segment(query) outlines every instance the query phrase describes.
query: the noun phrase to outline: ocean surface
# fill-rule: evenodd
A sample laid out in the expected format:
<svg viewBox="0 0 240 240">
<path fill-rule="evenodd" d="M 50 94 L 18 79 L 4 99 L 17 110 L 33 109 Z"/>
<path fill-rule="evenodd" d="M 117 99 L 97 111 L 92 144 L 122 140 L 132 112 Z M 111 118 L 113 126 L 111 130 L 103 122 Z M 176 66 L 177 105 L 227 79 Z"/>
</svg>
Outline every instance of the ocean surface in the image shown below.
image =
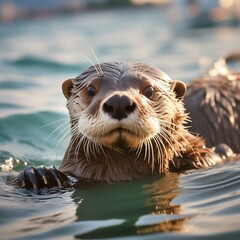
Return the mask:
<svg viewBox="0 0 240 240">
<path fill-rule="evenodd" d="M 111 184 L 99 183 L 81 183 L 76 190 L 44 192 L 41 194 L 7 185 L 6 180 L 10 174 L 16 174 L 29 165 L 59 166 L 68 143 L 68 116 L 65 106 L 66 102 L 61 91 L 61 85 L 64 80 L 76 76 L 91 65 L 89 58 L 93 63 L 97 63 L 91 48 L 93 48 L 100 62 L 111 61 L 145 61 L 160 68 L 173 78 L 187 82 L 207 71 L 205 66 L 199 66 L 200 59 L 216 59 L 240 47 L 240 27 L 223 26 L 214 28 L 194 29 L 180 29 L 173 26 L 165 9 L 153 8 L 113 10 L 83 13 L 78 15 L 59 16 L 46 19 L 37 19 L 0 25 L 0 187 L 0 239 L 139 239 L 240 239 L 240 160 L 213 168 L 177 174 L 173 173 L 165 174 L 158 178 L 146 178 L 135 181 Z"/>
</svg>

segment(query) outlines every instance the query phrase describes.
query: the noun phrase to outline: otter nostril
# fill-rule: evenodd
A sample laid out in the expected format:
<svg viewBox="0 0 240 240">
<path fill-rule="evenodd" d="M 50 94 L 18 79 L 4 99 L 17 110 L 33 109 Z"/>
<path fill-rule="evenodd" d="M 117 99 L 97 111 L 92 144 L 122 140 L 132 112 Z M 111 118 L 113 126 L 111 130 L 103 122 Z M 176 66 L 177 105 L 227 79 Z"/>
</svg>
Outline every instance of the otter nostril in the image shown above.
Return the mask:
<svg viewBox="0 0 240 240">
<path fill-rule="evenodd" d="M 103 108 L 103 110 L 107 113 L 112 113 L 114 110 L 112 106 L 111 106 L 106 103 L 104 103 Z"/>
<path fill-rule="evenodd" d="M 134 112 L 134 111 L 136 108 L 136 104 L 134 103 L 130 104 L 132 105 L 126 106 L 126 113 L 129 114 L 133 112 Z"/>
</svg>

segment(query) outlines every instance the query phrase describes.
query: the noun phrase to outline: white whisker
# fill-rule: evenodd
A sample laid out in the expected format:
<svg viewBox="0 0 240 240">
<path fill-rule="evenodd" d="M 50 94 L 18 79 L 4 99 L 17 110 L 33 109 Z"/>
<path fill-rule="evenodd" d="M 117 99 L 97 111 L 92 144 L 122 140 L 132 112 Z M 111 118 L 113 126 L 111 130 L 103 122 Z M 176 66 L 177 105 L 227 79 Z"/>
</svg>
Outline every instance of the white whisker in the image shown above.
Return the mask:
<svg viewBox="0 0 240 240">
<path fill-rule="evenodd" d="M 45 144 L 50 137 L 60 128 L 67 123 L 64 123 L 62 124 L 53 130 L 43 142 L 42 144 Z"/>
<path fill-rule="evenodd" d="M 93 53 L 98 65 L 100 74 L 100 77 L 103 77 L 104 75 L 103 71 L 97 57 L 92 47 L 90 46 L 89 46 L 92 52 Z"/>
<path fill-rule="evenodd" d="M 67 118 L 59 119 L 54 121 L 39 127 L 36 129 L 41 129 L 46 127 L 52 125 L 61 121 L 65 121 L 69 119 L 69 117 L 65 117 Z"/>
<path fill-rule="evenodd" d="M 85 58 L 85 59 L 89 61 L 96 71 L 98 76 L 101 77 L 101 72 L 99 72 L 99 71 L 93 62 L 85 55 L 81 53 L 79 54 Z"/>
</svg>

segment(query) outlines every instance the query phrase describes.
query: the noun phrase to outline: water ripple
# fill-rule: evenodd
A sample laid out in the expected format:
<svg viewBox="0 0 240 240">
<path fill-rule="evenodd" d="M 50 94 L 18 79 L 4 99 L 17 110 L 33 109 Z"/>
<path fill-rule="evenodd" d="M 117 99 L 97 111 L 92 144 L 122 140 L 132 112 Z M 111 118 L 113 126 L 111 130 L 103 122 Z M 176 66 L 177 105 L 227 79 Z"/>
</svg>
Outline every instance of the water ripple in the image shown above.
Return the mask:
<svg viewBox="0 0 240 240">
<path fill-rule="evenodd" d="M 20 67 L 25 69 L 25 68 L 29 67 L 34 68 L 43 68 L 46 70 L 56 71 L 63 70 L 61 71 L 69 70 L 73 70 L 71 71 L 78 70 L 79 70 L 79 64 L 73 65 L 75 64 L 67 64 L 63 63 L 48 59 L 44 59 L 39 57 L 27 56 L 23 56 L 18 59 L 13 60 L 9 60 L 4 63 L 11 65 L 12 65 L 16 67 Z"/>
</svg>

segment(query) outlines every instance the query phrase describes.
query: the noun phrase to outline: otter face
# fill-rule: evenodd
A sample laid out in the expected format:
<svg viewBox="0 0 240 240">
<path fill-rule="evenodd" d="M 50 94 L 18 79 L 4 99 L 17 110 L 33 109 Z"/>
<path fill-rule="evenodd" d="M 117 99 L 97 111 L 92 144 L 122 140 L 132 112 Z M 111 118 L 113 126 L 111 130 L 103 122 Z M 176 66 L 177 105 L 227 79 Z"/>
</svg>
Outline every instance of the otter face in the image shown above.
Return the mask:
<svg viewBox="0 0 240 240">
<path fill-rule="evenodd" d="M 185 85 L 181 82 L 171 81 L 167 75 L 158 69 L 142 63 L 104 63 L 99 66 L 91 67 L 76 78 L 67 80 L 63 84 L 63 92 L 68 101 L 68 107 L 72 124 L 72 133 L 75 137 L 80 135 L 82 145 L 90 142 L 101 147 L 103 146 L 118 151 L 123 151 L 127 149 L 139 149 L 145 144 L 149 143 L 153 138 L 155 142 L 161 141 L 159 136 L 168 141 L 172 128 L 177 124 L 176 121 L 180 121 L 178 112 L 183 110 L 182 101 L 178 100 L 183 97 L 186 91 Z M 174 118 L 178 115 L 178 119 Z"/>
</svg>

